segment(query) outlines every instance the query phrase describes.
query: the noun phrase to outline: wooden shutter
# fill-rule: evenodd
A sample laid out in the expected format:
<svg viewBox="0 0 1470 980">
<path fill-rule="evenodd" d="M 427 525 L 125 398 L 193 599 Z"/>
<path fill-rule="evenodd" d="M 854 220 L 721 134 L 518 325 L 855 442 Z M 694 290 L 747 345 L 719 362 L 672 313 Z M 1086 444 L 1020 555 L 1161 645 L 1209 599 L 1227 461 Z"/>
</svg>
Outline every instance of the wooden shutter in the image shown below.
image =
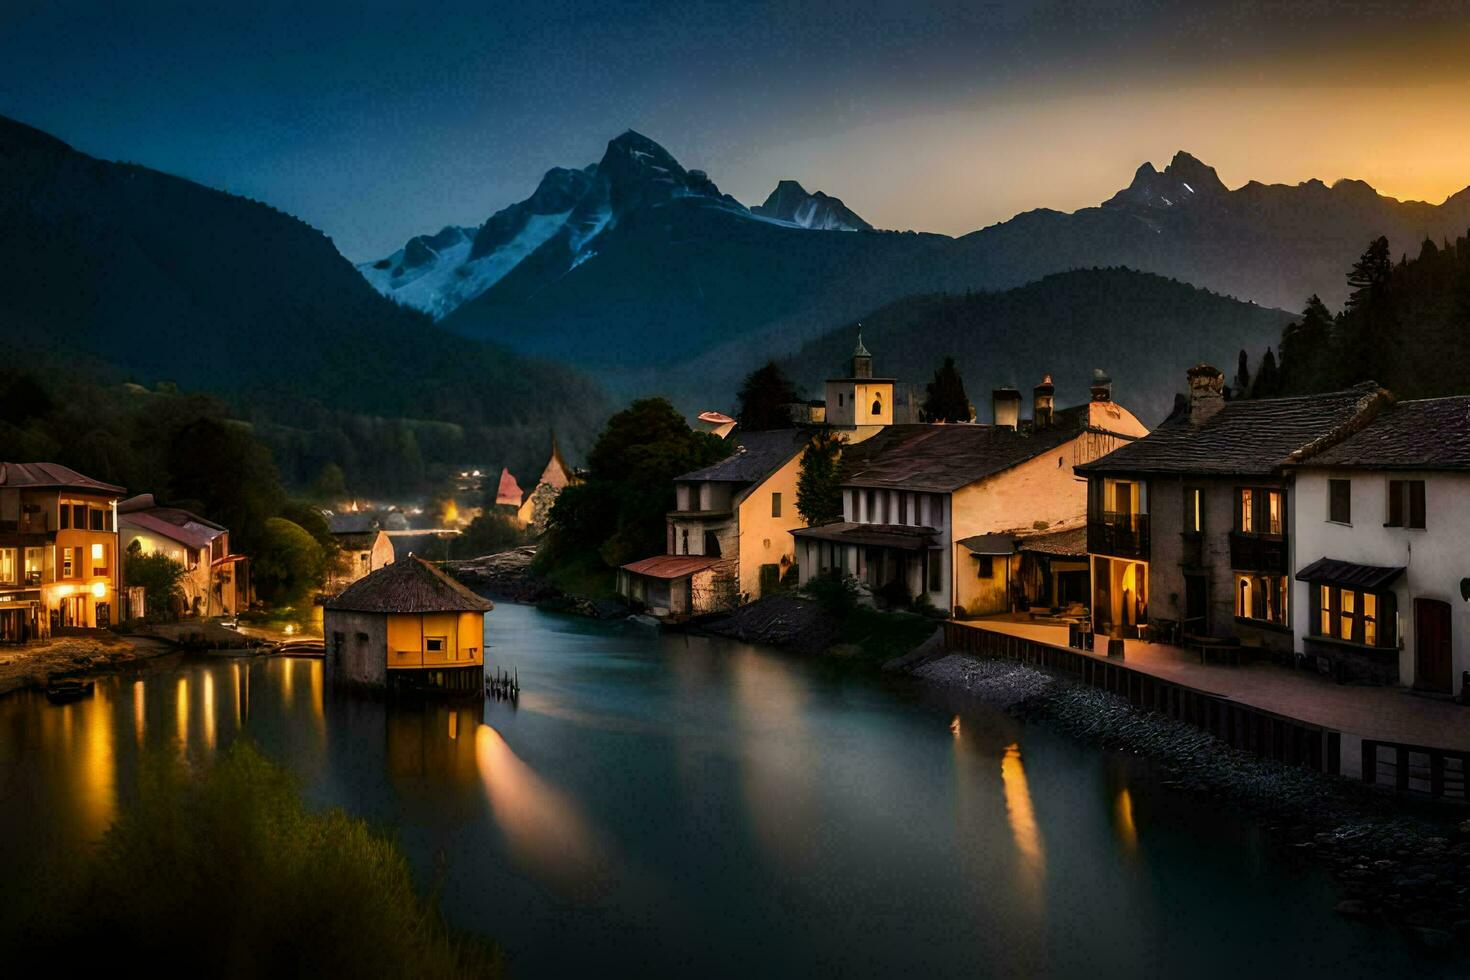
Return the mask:
<svg viewBox="0 0 1470 980">
<path fill-rule="evenodd" d="M 1388 483 L 1388 511 L 1387 526 L 1394 527 L 1404 527 L 1404 481 L 1391 479 Z"/>
<path fill-rule="evenodd" d="M 1425 528 L 1426 520 L 1425 482 L 1421 480 L 1407 481 L 1408 495 L 1408 521 L 1407 526 L 1411 528 Z"/>
</svg>

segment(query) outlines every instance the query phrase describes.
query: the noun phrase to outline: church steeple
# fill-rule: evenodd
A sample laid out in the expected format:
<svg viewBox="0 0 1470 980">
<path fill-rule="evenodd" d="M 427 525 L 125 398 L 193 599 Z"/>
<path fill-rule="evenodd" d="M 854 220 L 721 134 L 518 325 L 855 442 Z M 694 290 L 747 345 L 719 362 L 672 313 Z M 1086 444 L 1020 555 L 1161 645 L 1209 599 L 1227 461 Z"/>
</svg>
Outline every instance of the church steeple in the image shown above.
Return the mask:
<svg viewBox="0 0 1470 980">
<path fill-rule="evenodd" d="M 863 343 L 861 331 L 861 326 L 859 322 L 856 347 L 853 353 L 852 362 L 852 377 L 860 379 L 872 378 L 872 356 Z"/>
</svg>

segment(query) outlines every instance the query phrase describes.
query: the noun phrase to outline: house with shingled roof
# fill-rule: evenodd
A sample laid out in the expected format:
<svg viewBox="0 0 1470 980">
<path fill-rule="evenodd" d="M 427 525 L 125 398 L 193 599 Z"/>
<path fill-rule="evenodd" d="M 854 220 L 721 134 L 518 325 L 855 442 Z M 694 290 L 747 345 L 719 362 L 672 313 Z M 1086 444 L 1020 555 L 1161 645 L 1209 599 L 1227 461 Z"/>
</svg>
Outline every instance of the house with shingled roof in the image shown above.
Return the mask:
<svg viewBox="0 0 1470 980">
<path fill-rule="evenodd" d="M 1091 608 L 1094 630 L 1116 636 L 1155 635 L 1204 647 L 1218 643 L 1245 645 L 1290 654 L 1293 645 L 1290 577 L 1296 553 L 1292 531 L 1293 465 L 1318 456 L 1369 424 L 1391 401 L 1390 395 L 1372 383 L 1326 394 L 1226 402 L 1222 372 L 1202 363 L 1188 370 L 1188 405 L 1145 437 L 1076 468 L 1088 481 L 1088 547 L 1092 577 Z"/>
<path fill-rule="evenodd" d="M 186 569 L 180 581 L 185 614 L 198 616 L 232 616 L 249 607 L 250 583 L 248 558 L 230 551 L 229 530 L 185 509 L 158 505 L 153 494 L 145 493 L 121 501 L 117 506 L 119 541 L 123 554 L 135 549 L 143 554 L 164 554 Z M 140 610 L 131 609 L 133 616 L 140 615 Z"/>
<path fill-rule="evenodd" d="M 485 614 L 494 608 L 490 601 L 474 593 L 425 560 L 412 555 L 372 572 L 324 603 L 325 675 L 332 684 L 387 690 L 479 694 L 484 686 Z"/>
<path fill-rule="evenodd" d="M 1470 527 L 1470 396 L 1398 401 L 1349 438 L 1290 467 L 1294 476 L 1292 516 L 1295 536 L 1292 618 L 1299 651 L 1310 666 L 1344 681 L 1407 686 L 1427 695 L 1466 697 L 1470 657 L 1470 567 L 1463 530 Z"/>
<path fill-rule="evenodd" d="M 1019 392 L 1009 387 L 993 392 L 995 424 L 893 424 L 843 452 L 843 521 L 795 530 L 802 583 L 833 572 L 857 577 L 876 594 L 894 599 L 926 597 L 935 607 L 966 617 L 1003 613 L 1028 600 L 1051 605 L 1056 596 L 1040 593 L 1040 575 L 1023 575 L 1018 540 L 1043 530 L 1080 526 L 1086 515 L 1085 485 L 1074 476 L 1074 466 L 1096 459 L 1148 433 L 1135 415 L 1113 400 L 1110 380 L 1096 375 L 1088 403 L 1060 410 L 1053 409 L 1054 386 L 1048 376 L 1034 388 L 1032 418 L 1022 419 Z M 1036 589 L 1028 597 L 1026 581 Z"/>
</svg>

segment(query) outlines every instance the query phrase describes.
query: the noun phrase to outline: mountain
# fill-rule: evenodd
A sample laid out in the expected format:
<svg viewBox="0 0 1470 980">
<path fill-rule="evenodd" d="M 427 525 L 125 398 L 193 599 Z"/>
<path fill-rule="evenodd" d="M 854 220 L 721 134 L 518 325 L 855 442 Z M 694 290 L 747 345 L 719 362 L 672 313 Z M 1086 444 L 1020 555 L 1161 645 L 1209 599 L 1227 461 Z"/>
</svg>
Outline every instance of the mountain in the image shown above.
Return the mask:
<svg viewBox="0 0 1470 980">
<path fill-rule="evenodd" d="M 659 390 L 688 407 L 707 407 L 711 391 L 732 388 L 741 375 L 769 356 L 786 356 L 810 339 L 908 295 L 1008 289 L 1067 270 L 1120 266 L 1152 272 L 1270 307 L 1297 309 L 1313 291 L 1334 303 L 1346 296 L 1345 273 L 1366 242 L 1381 233 L 1404 245 L 1470 228 L 1470 188 L 1437 206 L 1386 198 L 1359 181 L 1228 187 L 1209 165 L 1182 151 L 1161 171 L 1150 164 L 1139 166 L 1130 184 L 1099 205 L 1069 213 L 1037 209 L 957 239 L 934 235 L 866 230 L 836 232 L 837 202 L 784 180 L 764 205 L 748 210 L 716 189 L 703 172 L 685 171 L 663 147 L 633 132 L 610 141 L 604 159 L 587 171 L 589 188 L 557 229 L 481 294 L 457 307 L 440 321 L 448 329 L 591 370 L 621 396 Z M 1187 334 L 1197 327 L 1182 321 L 1176 328 Z"/>
<path fill-rule="evenodd" d="M 534 429 L 543 454 L 548 426 L 579 448 L 594 431 L 606 406 L 598 389 L 574 372 L 443 331 L 427 317 L 386 300 L 371 289 L 321 232 L 266 205 L 134 165 L 100 161 L 26 125 L 0 117 L 0 263 L 6 282 L 0 293 L 0 342 L 32 363 L 46 359 L 69 370 L 94 369 L 150 382 L 163 379 L 230 398 L 260 422 L 295 428 L 330 423 L 346 445 L 362 431 L 354 452 L 366 459 L 375 451 L 369 427 L 353 428 L 348 416 L 434 421 L 455 430 L 459 435 L 413 449 L 427 461 L 432 453 L 495 453 L 500 442 Z"/>
<path fill-rule="evenodd" d="M 1233 370 L 1241 348 L 1257 355 L 1276 342 L 1292 315 L 1225 297 L 1164 277 L 1120 268 L 1079 270 L 1052 275 L 1007 291 L 909 297 L 879 309 L 862 320 L 862 339 L 873 355 L 876 373 L 916 385 L 919 396 L 946 354 L 955 356 L 971 400 L 982 420 L 989 416 L 991 390 L 1006 385 L 1017 387 L 1027 399 L 1044 372 L 1053 376 L 1059 406 L 1086 401 L 1092 369 L 1103 369 L 1114 380 L 1114 397 L 1151 426 L 1167 416 L 1188 366 L 1203 360 Z M 824 378 L 847 375 L 856 332 L 850 323 L 804 345 L 784 362 L 784 368 L 810 392 L 818 392 Z"/>
<path fill-rule="evenodd" d="M 763 204 L 750 209 L 753 214 L 787 222 L 809 229 L 849 231 L 872 230 L 872 226 L 845 206 L 841 200 L 827 195 L 820 191 L 808 193 L 797 180 L 781 180 Z"/>
</svg>

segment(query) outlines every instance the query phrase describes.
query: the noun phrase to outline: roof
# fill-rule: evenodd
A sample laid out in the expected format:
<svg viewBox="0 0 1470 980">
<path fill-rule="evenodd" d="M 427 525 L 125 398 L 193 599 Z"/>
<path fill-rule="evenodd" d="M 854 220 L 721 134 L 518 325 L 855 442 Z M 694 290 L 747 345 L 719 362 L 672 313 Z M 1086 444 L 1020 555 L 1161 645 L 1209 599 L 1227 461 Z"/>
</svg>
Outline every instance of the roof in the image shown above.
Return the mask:
<svg viewBox="0 0 1470 980">
<path fill-rule="evenodd" d="M 929 547 L 936 532 L 932 527 L 921 526 L 837 522 L 818 526 L 793 529 L 792 533 L 796 536 L 856 545 L 897 548 L 907 550 L 921 550 Z"/>
<path fill-rule="evenodd" d="M 961 539 L 958 543 L 975 555 L 994 556 L 1012 555 L 1016 549 L 1016 543 L 1014 537 L 1008 534 L 980 534 Z"/>
<path fill-rule="evenodd" d="M 737 447 L 731 455 L 716 463 L 698 470 L 678 476 L 676 480 L 684 482 L 720 482 L 751 483 L 760 481 L 786 463 L 805 447 L 810 436 L 798 428 L 762 431 L 740 432 L 736 438 Z"/>
<path fill-rule="evenodd" d="M 871 357 L 871 355 L 864 345 L 862 339 L 861 328 L 858 329 L 857 341 L 853 356 L 856 357 Z"/>
<path fill-rule="evenodd" d="M 1087 529 L 1085 524 L 1072 528 L 1017 538 L 1017 551 L 1066 557 L 1086 558 L 1088 554 L 1087 543 Z"/>
<path fill-rule="evenodd" d="M 217 538 L 226 533 L 225 528 L 178 508 L 155 508 L 148 510 L 137 510 L 119 513 L 119 522 L 149 531 L 194 549 L 206 548 Z"/>
<path fill-rule="evenodd" d="M 339 546 L 347 550 L 371 550 L 375 545 L 379 536 L 385 536 L 381 528 L 364 532 L 340 533 L 335 534 Z"/>
<path fill-rule="evenodd" d="M 1216 413 L 1197 425 L 1190 423 L 1186 414 L 1171 418 L 1149 434 L 1097 460 L 1077 467 L 1077 472 L 1224 475 L 1271 475 L 1283 466 L 1306 459 L 1355 432 L 1391 401 L 1391 396 L 1371 381 L 1352 388 L 1328 393 L 1283 398 L 1239 400 L 1225 403 Z"/>
<path fill-rule="evenodd" d="M 493 603 L 471 591 L 424 560 L 411 555 L 367 575 L 324 604 L 326 610 L 380 613 L 485 612 L 493 609 Z"/>
<path fill-rule="evenodd" d="M 125 488 L 95 480 L 60 464 L 41 462 L 26 463 L 0 462 L 0 487 L 28 489 L 66 489 L 122 496 L 126 492 Z"/>
<path fill-rule="evenodd" d="M 703 556 L 660 555 L 623 565 L 622 569 L 631 573 L 659 579 L 676 579 L 702 571 L 716 564 L 720 559 Z"/>
<path fill-rule="evenodd" d="M 519 506 L 524 497 L 524 493 L 513 474 L 506 468 L 502 468 L 498 483 L 497 492 L 495 503 L 499 505 Z"/>
<path fill-rule="evenodd" d="M 702 412 L 697 416 L 698 420 L 704 422 L 716 425 L 732 424 L 737 420 L 720 412 L 711 410 Z"/>
<path fill-rule="evenodd" d="M 890 488 L 948 493 L 1060 447 L 1087 429 L 1089 406 L 1081 405 L 1058 412 L 1052 425 L 1040 429 L 1000 427 L 984 424 L 908 424 L 891 426 L 883 433 L 853 448 L 869 447 L 850 459 L 843 486 Z"/>
<path fill-rule="evenodd" d="M 1360 431 L 1309 460 L 1308 465 L 1388 469 L 1470 470 L 1470 395 L 1399 402 L 1379 415 Z"/>
<path fill-rule="evenodd" d="M 367 512 L 346 512 L 332 514 L 328 519 L 329 530 L 335 535 L 358 534 L 374 532 L 380 528 L 380 523 L 374 514 Z"/>
<path fill-rule="evenodd" d="M 1381 589 L 1389 585 L 1405 571 L 1405 567 L 1389 567 L 1358 564 L 1324 557 L 1304 567 L 1294 576 L 1298 581 L 1311 582 L 1326 582 L 1334 585 L 1371 590 Z"/>
</svg>

